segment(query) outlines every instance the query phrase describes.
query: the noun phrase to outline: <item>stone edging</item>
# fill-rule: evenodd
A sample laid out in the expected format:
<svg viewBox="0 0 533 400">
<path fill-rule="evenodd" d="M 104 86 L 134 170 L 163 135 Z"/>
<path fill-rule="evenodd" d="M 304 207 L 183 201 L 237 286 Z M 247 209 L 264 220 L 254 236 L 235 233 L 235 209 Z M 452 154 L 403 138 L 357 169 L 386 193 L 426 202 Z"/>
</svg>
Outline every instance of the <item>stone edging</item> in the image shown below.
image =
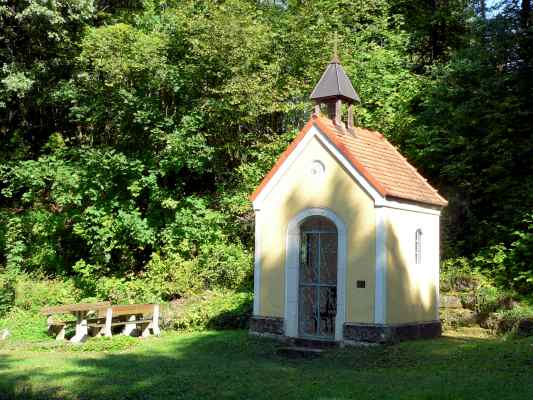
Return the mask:
<svg viewBox="0 0 533 400">
<path fill-rule="evenodd" d="M 387 325 L 360 323 L 345 323 L 343 327 L 343 341 L 345 344 L 360 343 L 395 343 L 400 341 L 422 339 L 440 337 L 442 333 L 441 321 L 429 321 L 424 322 L 405 324 Z M 250 333 L 256 336 L 285 339 L 284 332 L 284 319 L 278 317 L 252 316 L 250 319 Z"/>
<path fill-rule="evenodd" d="M 257 334 L 267 335 L 284 336 L 284 322 L 283 318 L 275 317 L 252 316 L 250 319 L 250 332 Z"/>
<path fill-rule="evenodd" d="M 343 329 L 343 338 L 348 341 L 357 342 L 384 343 L 393 343 L 401 341 L 440 337 L 442 333 L 441 321 L 430 321 L 417 323 L 392 325 L 387 325 L 352 323 L 345 323 Z"/>
</svg>

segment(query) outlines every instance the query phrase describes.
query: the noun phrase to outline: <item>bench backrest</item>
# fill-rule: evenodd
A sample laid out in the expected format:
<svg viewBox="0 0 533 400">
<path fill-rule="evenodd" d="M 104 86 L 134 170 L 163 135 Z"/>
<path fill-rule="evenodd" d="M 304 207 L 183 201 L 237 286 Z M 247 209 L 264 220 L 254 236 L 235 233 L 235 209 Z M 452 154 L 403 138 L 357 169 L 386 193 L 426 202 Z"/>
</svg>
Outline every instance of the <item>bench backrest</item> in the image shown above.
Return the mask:
<svg viewBox="0 0 533 400">
<path fill-rule="evenodd" d="M 153 314 L 155 304 L 134 304 L 130 305 L 115 305 L 111 307 L 113 312 L 113 316 L 125 315 L 138 314 L 149 315 Z"/>
</svg>

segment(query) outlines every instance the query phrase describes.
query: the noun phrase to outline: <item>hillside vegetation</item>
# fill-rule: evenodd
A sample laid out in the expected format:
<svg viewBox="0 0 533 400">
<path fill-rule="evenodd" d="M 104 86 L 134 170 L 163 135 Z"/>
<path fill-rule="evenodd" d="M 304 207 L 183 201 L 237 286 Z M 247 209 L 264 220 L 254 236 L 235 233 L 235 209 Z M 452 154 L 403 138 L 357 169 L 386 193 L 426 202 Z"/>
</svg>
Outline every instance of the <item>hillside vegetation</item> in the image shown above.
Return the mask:
<svg viewBox="0 0 533 400">
<path fill-rule="evenodd" d="M 344 2 L 329 0 L 304 1 L 44 0 L 0 0 L 0 314 L 10 313 L 13 307 L 28 313 L 44 304 L 108 299 L 114 302 L 173 301 L 208 291 L 244 298 L 252 286 L 253 214 L 248 196 L 309 116 L 313 107 L 308 97 L 331 56 L 335 34 L 342 63 L 363 101 L 356 109 L 357 124 L 382 131 L 450 202 L 443 216 L 442 252 L 448 268 L 480 273 L 494 285 L 520 299 L 529 296 L 533 288 L 533 15 L 529 1 L 504 1 L 493 11 L 482 1 L 377 0 Z"/>
</svg>

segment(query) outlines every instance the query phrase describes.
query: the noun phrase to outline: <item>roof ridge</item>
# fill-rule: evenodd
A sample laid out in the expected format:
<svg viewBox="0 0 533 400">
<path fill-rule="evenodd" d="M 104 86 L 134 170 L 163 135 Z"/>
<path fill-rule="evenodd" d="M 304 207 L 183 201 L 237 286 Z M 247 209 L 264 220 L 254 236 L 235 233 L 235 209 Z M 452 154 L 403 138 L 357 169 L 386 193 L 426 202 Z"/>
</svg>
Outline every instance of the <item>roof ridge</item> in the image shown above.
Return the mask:
<svg viewBox="0 0 533 400">
<path fill-rule="evenodd" d="M 340 93 L 340 89 L 339 74 L 338 68 L 339 64 L 337 63 L 333 65 L 335 65 L 335 72 L 337 84 L 337 88 L 339 94 Z"/>
<path fill-rule="evenodd" d="M 402 163 L 410 169 L 423 184 L 441 200 L 445 204 L 449 203 L 445 199 L 439 194 L 437 190 L 430 185 L 425 177 L 421 175 L 415 167 L 409 163 L 409 162 L 385 136 L 381 133 L 377 131 L 361 127 L 356 127 L 363 131 L 373 134 L 377 134 L 380 140 L 384 142 L 387 146 L 391 148 L 393 154 L 399 156 Z M 349 142 L 356 142 L 356 138 L 349 137 Z M 329 121 L 329 119 L 320 116 L 316 116 L 321 119 L 325 119 Z M 367 173 L 377 180 L 369 170 Z M 393 190 L 392 192 L 397 191 Z M 364 169 L 367 170 L 367 168 Z M 387 190 L 384 191 L 387 192 Z"/>
<path fill-rule="evenodd" d="M 310 131 L 312 127 L 316 128 L 362 176 L 381 196 L 394 198 L 442 207 L 449 203 L 438 192 L 398 150 L 383 134 L 377 131 L 360 127 L 356 127 L 355 137 L 326 117 L 317 114 L 313 115 L 281 155 L 250 197 L 252 201 L 256 200 L 260 193 L 274 176 L 303 139 Z"/>
</svg>

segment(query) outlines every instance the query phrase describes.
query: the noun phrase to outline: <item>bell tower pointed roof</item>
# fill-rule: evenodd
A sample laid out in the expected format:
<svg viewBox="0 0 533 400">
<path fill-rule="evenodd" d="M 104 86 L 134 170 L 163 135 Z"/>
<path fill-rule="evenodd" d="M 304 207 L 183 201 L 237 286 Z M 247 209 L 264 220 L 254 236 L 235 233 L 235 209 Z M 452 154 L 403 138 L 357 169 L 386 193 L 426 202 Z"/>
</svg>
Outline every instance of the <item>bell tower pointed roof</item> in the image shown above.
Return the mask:
<svg viewBox="0 0 533 400">
<path fill-rule="evenodd" d="M 337 56 L 334 55 L 318 83 L 315 87 L 311 94 L 310 99 L 320 102 L 326 100 L 341 99 L 347 102 L 347 103 L 360 102 L 360 99 L 351 82 L 344 71 Z"/>
</svg>

